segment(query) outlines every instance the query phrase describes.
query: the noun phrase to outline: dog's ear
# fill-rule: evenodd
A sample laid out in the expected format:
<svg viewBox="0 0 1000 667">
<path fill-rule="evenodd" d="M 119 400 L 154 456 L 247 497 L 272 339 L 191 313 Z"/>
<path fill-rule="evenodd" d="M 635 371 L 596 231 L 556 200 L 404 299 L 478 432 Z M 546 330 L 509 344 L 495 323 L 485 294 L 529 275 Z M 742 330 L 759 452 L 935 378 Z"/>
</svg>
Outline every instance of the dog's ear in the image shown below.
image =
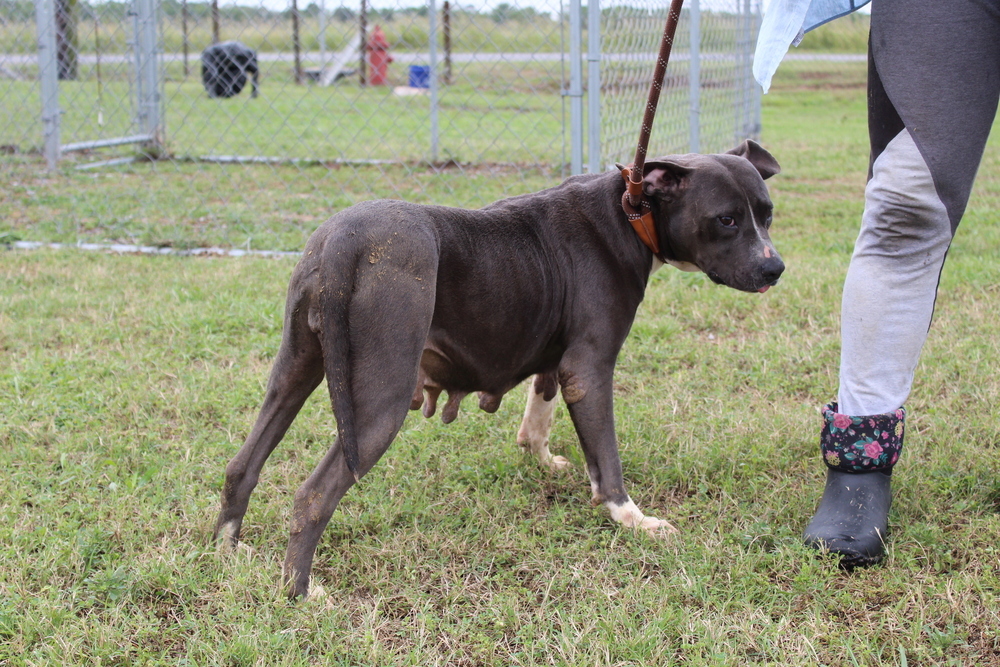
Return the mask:
<svg viewBox="0 0 1000 667">
<path fill-rule="evenodd" d="M 694 170 L 690 167 L 686 166 L 678 160 L 655 160 L 644 164 L 643 192 L 648 196 L 655 196 L 661 199 L 672 200 L 678 197 L 685 186 L 689 174 Z"/>
<path fill-rule="evenodd" d="M 764 180 L 779 173 L 781 169 L 775 158 L 765 149 L 753 140 L 747 139 L 741 144 L 726 153 L 746 158 L 754 166 Z"/>
</svg>

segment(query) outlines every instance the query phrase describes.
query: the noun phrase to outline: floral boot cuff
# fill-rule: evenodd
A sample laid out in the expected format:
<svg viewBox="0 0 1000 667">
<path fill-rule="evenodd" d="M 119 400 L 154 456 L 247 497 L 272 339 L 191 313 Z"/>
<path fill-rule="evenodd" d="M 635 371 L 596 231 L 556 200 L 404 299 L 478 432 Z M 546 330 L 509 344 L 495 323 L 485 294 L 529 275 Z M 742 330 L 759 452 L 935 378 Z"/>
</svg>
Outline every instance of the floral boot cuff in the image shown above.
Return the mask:
<svg viewBox="0 0 1000 667">
<path fill-rule="evenodd" d="M 824 420 L 820 446 L 825 463 L 832 469 L 847 472 L 858 472 L 881 471 L 888 474 L 902 453 L 905 409 L 901 407 L 894 412 L 868 416 L 850 416 L 837 412 L 838 404 L 833 402 L 824 407 L 822 412 Z"/>
</svg>

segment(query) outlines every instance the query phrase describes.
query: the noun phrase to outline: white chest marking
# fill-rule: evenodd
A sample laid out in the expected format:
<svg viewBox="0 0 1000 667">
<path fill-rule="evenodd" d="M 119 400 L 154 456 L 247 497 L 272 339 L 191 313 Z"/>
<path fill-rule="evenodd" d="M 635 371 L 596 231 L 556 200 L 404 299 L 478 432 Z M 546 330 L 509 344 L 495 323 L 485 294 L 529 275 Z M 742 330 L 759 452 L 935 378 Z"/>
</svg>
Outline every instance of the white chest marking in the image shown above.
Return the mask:
<svg viewBox="0 0 1000 667">
<path fill-rule="evenodd" d="M 667 263 L 676 268 L 682 271 L 689 272 L 698 272 L 702 270 L 699 267 L 693 263 L 689 262 L 670 260 L 668 260 Z"/>
</svg>

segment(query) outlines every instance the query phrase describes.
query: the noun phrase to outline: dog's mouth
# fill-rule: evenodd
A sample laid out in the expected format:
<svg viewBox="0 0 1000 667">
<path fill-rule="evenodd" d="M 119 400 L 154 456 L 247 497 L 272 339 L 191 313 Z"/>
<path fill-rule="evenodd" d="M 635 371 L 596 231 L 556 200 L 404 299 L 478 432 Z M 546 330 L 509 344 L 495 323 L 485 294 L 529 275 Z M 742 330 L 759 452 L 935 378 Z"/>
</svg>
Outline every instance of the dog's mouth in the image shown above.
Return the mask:
<svg viewBox="0 0 1000 667">
<path fill-rule="evenodd" d="M 709 279 L 717 284 L 734 288 L 741 291 L 748 292 L 765 293 L 772 287 L 778 283 L 778 279 L 760 286 L 748 287 L 729 284 L 716 273 L 712 272 L 705 272 Z"/>
</svg>

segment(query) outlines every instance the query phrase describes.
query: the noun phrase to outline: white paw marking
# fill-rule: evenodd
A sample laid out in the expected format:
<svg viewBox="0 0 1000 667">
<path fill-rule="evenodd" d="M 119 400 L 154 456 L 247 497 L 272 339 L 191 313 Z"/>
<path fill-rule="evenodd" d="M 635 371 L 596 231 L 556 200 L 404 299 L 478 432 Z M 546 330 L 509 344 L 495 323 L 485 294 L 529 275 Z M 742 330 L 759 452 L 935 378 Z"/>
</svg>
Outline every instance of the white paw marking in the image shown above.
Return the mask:
<svg viewBox="0 0 1000 667">
<path fill-rule="evenodd" d="M 330 600 L 323 586 L 317 584 L 315 585 L 310 585 L 306 596 L 305 600 L 310 603 L 324 605 Z"/>
<path fill-rule="evenodd" d="M 237 546 L 243 544 L 238 542 L 238 528 L 236 520 L 231 520 L 223 525 L 219 532 L 219 541 L 218 548 L 220 553 L 231 553 Z"/>
<path fill-rule="evenodd" d="M 631 499 L 621 505 L 611 502 L 606 503 L 613 519 L 627 527 L 645 531 L 652 536 L 661 538 L 669 535 L 678 533 L 677 529 L 667 521 L 643 514 Z"/>
<path fill-rule="evenodd" d="M 556 472 L 568 469 L 572 464 L 567 458 L 557 455 L 552 455 L 546 463 L 546 464 L 552 471 Z"/>
</svg>

